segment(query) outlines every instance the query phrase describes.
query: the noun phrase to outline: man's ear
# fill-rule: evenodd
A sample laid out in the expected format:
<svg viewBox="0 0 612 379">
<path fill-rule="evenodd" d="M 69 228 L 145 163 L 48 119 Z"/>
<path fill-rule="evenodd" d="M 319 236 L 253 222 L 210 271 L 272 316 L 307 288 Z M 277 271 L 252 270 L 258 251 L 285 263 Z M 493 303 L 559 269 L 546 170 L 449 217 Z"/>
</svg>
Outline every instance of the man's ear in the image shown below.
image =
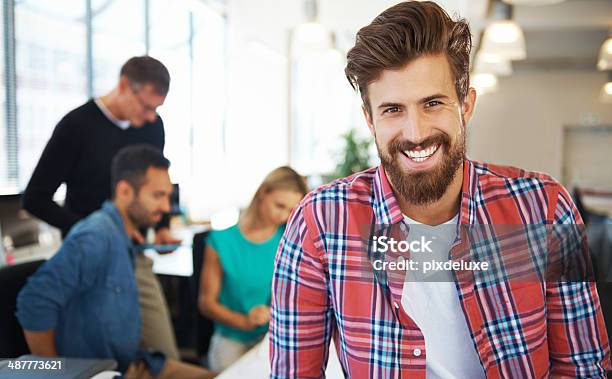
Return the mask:
<svg viewBox="0 0 612 379">
<path fill-rule="evenodd" d="M 370 112 L 367 109 L 365 105 L 366 104 L 362 104 L 362 111 L 367 124 L 369 129 L 372 136 L 375 136 L 375 131 L 374 126 Z"/>
<path fill-rule="evenodd" d="M 130 86 L 130 82 L 128 78 L 125 76 L 120 76 L 119 82 L 118 85 L 119 92 L 123 94 L 124 93 L 128 90 Z"/>
<path fill-rule="evenodd" d="M 473 87 L 470 87 L 466 96 L 462 104 L 462 112 L 465 124 L 469 122 L 473 115 L 476 102 L 477 93 Z"/>
<path fill-rule="evenodd" d="M 134 190 L 131 184 L 125 180 L 120 180 L 117 184 L 115 190 L 115 199 L 122 201 L 129 202 L 133 201 L 134 194 Z"/>
</svg>

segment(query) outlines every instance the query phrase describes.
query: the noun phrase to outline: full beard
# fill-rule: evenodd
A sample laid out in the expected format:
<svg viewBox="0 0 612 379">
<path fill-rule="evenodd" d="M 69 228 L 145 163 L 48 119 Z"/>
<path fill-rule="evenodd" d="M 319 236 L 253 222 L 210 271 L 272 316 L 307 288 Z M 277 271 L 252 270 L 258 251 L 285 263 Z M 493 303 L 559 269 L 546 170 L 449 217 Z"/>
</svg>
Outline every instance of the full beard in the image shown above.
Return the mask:
<svg viewBox="0 0 612 379">
<path fill-rule="evenodd" d="M 466 144 L 465 128 L 462 128 L 462 133 L 458 137 L 456 142 L 452 144 L 450 138 L 447 134 L 441 134 L 426 139 L 418 145 L 425 148 L 439 143 L 443 156 L 440 162 L 431 169 L 414 172 L 408 172 L 400 166 L 399 159 L 403 159 L 400 155 L 406 150 L 413 150 L 417 145 L 408 141 L 400 141 L 397 137 L 388 144 L 388 153 L 383 152 L 377 141 L 377 147 L 380 159 L 396 194 L 400 196 L 406 201 L 414 205 L 428 205 L 441 199 L 457 173 L 465 158 Z"/>
<path fill-rule="evenodd" d="M 156 224 L 152 217 L 152 214 L 146 210 L 146 209 L 138 200 L 134 200 L 127 208 L 127 215 L 132 223 L 139 228 L 146 228 L 154 226 Z"/>
</svg>

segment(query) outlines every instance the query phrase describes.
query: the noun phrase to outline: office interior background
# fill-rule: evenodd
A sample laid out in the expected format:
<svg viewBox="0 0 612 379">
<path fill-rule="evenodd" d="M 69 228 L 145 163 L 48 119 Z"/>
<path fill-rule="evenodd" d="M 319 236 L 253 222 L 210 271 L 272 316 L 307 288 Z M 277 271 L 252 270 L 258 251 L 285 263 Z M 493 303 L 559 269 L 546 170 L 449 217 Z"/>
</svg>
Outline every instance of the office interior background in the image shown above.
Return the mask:
<svg viewBox="0 0 612 379">
<path fill-rule="evenodd" d="M 171 160 L 170 176 L 180 187 L 181 224 L 205 223 L 220 228 L 233 224 L 265 175 L 275 167 L 288 164 L 307 177 L 312 188 L 346 172 L 340 169 L 347 157 L 347 135 L 356 143 L 361 166 L 378 164 L 377 152 L 361 112 L 361 101 L 344 76 L 345 56 L 354 43 L 356 31 L 397 1 L 375 0 L 5 0 L 0 2 L 0 63 L 3 75 L 0 94 L 0 267 L 50 256 L 60 244 L 59 232 L 21 211 L 19 195 L 24 189 L 45 145 L 61 116 L 90 99 L 105 94 L 116 85 L 121 65 L 132 56 L 148 54 L 164 62 L 171 74 L 170 93 L 158 111 L 164 121 L 166 137 L 165 155 Z M 468 156 L 472 159 L 545 172 L 562 182 L 580 201 L 585 210 L 612 224 L 612 0 L 435 0 L 452 15 L 465 17 L 472 27 L 473 43 L 471 81 L 478 93 L 475 114 L 468 127 Z M 154 271 L 160 276 L 171 311 L 180 348 L 193 347 L 194 301 L 193 279 L 198 271 L 193 245 L 166 256 L 157 256 Z M 61 186 L 54 198 L 61 203 L 65 194 Z M 188 300 L 180 292 L 190 287 Z"/>
<path fill-rule="evenodd" d="M 3 75 L 0 91 L 0 191 L 4 197 L 22 192 L 54 127 L 63 115 L 89 98 L 105 94 L 116 84 L 120 65 L 131 56 L 148 54 L 161 60 L 169 69 L 173 80 L 165 104 L 158 110 L 166 125 L 166 154 L 172 163 L 171 178 L 180 185 L 181 208 L 190 221 L 216 221 L 219 226 L 235 221 L 239 209 L 246 205 L 263 176 L 273 168 L 287 163 L 307 177 L 313 186 L 332 178 L 344 155 L 346 133 L 353 130 L 357 140 L 371 140 L 361 112 L 359 96 L 351 89 L 343 73 L 346 52 L 353 45 L 356 31 L 396 1 L 378 0 L 125 0 L 2 0 L 0 53 Z M 612 102 L 611 64 L 612 1 L 602 0 L 437 0 L 450 14 L 468 18 L 474 38 L 472 80 L 479 93 L 475 114 L 468 131 L 468 154 L 473 159 L 516 166 L 549 173 L 571 189 L 581 187 L 591 190 L 589 201 L 601 212 L 610 212 L 612 181 Z M 17 249 L 19 236 L 7 235 L 7 218 L 27 215 L 2 215 L 4 249 Z M 40 234 L 33 240 L 26 238 L 24 243 L 45 243 L 52 229 L 40 224 Z M 373 142 L 367 150 L 371 166 L 378 163 Z M 61 187 L 55 198 L 61 203 L 63 194 Z"/>
</svg>

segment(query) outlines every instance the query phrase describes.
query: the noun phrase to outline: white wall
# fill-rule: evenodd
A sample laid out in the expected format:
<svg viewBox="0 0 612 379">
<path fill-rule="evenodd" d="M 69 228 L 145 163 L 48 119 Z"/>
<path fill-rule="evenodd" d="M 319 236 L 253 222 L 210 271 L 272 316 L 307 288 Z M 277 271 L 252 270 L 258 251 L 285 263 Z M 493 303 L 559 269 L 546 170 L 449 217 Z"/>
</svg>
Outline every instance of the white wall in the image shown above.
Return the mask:
<svg viewBox="0 0 612 379">
<path fill-rule="evenodd" d="M 545 172 L 560 180 L 562 175 L 562 145 L 563 125 L 580 124 L 587 113 L 595 113 L 603 124 L 612 124 L 612 106 L 599 103 L 598 98 L 600 90 L 607 79 L 605 73 L 572 71 L 559 71 L 557 72 L 528 72 L 516 73 L 512 76 L 499 79 L 499 92 L 491 94 L 487 94 L 477 99 L 475 114 L 470 124 L 468 134 L 468 155 L 473 159 L 494 163 L 517 166 L 525 169 Z"/>
<path fill-rule="evenodd" d="M 220 208 L 231 205 L 246 205 L 259 184 L 266 174 L 274 168 L 288 163 L 289 71 L 287 56 L 290 24 L 298 22 L 301 9 L 290 1 L 263 0 L 259 1 L 239 0 L 228 0 L 227 5 L 227 46 L 228 50 L 227 97 L 225 132 L 225 162 L 219 162 L 217 170 L 221 176 L 215 179 L 221 191 L 220 200 L 216 205 Z"/>
<path fill-rule="evenodd" d="M 227 0 L 228 30 L 228 78 L 226 122 L 226 161 L 220 163 L 218 183 L 225 183 L 222 196 L 219 204 L 230 203 L 239 197 L 245 203 L 265 174 L 273 168 L 290 162 L 289 151 L 290 95 L 290 61 L 288 55 L 290 31 L 305 20 L 304 0 Z M 336 34 L 337 44 L 343 55 L 354 44 L 354 33 L 386 8 L 399 2 L 399 0 L 319 0 L 319 21 Z M 438 0 L 452 13 L 458 12 L 467 17 L 476 17 L 484 12 L 486 0 Z M 331 149 L 320 145 L 316 156 L 329 156 L 329 165 L 320 164 L 319 172 L 327 172 L 336 164 Z M 355 126 L 362 126 L 366 135 L 368 131 L 363 123 L 360 108 L 356 106 L 354 112 Z M 352 95 L 349 84 L 345 79 L 342 70 L 338 70 L 338 79 L 348 96 Z M 291 162 L 300 169 L 307 171 L 297 162 Z M 324 120 L 335 126 L 336 120 Z M 294 132 L 291 138 L 296 139 L 299 133 Z M 330 85 L 332 93 L 339 92 Z M 309 141 L 293 141 L 299 144 Z M 347 113 L 341 108 L 338 113 Z M 338 93 L 339 98 L 346 93 Z M 311 109 L 315 113 L 321 109 Z M 328 128 L 326 124 L 319 128 Z"/>
</svg>

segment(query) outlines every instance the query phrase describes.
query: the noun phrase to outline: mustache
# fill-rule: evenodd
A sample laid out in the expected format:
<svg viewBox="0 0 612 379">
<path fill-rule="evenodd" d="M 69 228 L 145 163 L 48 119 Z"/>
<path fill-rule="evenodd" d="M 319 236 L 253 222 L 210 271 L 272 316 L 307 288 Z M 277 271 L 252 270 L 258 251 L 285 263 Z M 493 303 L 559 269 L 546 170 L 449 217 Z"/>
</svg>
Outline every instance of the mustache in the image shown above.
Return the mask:
<svg viewBox="0 0 612 379">
<path fill-rule="evenodd" d="M 445 134 L 439 134 L 429 137 L 419 142 L 414 142 L 407 140 L 401 140 L 398 138 L 394 139 L 389 143 L 388 147 L 389 153 L 394 154 L 398 152 L 408 150 L 412 150 L 418 147 L 425 149 L 433 145 L 450 146 L 451 141 L 449 136 Z"/>
</svg>

